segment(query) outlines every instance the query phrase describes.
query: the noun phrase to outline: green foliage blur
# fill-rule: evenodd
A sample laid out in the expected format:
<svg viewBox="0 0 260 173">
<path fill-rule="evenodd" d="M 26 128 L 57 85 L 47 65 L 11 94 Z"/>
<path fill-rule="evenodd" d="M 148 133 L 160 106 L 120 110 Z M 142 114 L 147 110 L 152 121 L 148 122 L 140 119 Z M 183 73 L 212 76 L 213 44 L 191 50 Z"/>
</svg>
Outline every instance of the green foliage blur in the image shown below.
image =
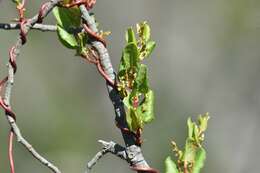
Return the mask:
<svg viewBox="0 0 260 173">
<path fill-rule="evenodd" d="M 156 119 L 150 124 L 145 126 L 143 152 L 150 165 L 163 171 L 165 158 L 171 153 L 170 141 L 174 139 L 183 149 L 188 131 L 185 125 L 187 118 L 205 111 L 212 114 L 204 145 L 207 151 L 207 159 L 201 173 L 229 173 L 260 172 L 258 145 L 260 141 L 259 130 L 260 81 L 259 77 L 260 69 L 260 13 L 260 0 L 200 0 L 194 1 L 172 0 L 165 1 L 151 0 L 99 0 L 93 10 L 102 30 L 109 30 L 113 32 L 108 38 L 108 47 L 115 69 L 119 66 L 122 51 L 125 42 L 124 34 L 126 28 L 140 21 L 147 20 L 152 29 L 152 38 L 156 41 L 157 45 L 152 58 L 147 61 L 150 84 L 154 90 L 156 99 L 155 110 Z M 114 113 L 112 105 L 108 99 L 104 81 L 97 72 L 95 67 L 88 64 L 78 57 L 74 57 L 75 52 L 68 50 L 60 44 L 56 33 L 44 33 L 33 30 L 28 36 L 28 43 L 24 47 L 18 61 L 18 67 L 12 99 L 12 106 L 17 115 L 18 122 L 24 134 L 37 150 L 54 162 L 65 172 L 83 172 L 87 162 L 101 147 L 96 140 L 114 140 L 122 145 L 123 141 L 118 129 L 114 126 Z M 16 143 L 14 151 L 16 169 L 20 173 L 36 172 L 45 173 L 49 171 L 44 168 L 25 151 L 23 147 Z M 6 64 L 8 60 L 8 51 L 18 36 L 18 31 L 6 31 L 0 30 L 0 78 L 4 77 L 7 73 Z M 0 172 L 9 172 L 9 167 L 7 156 L 7 138 L 9 127 L 1 109 L 0 114 Z M 94 171 L 112 173 L 118 172 L 131 173 L 127 164 L 114 156 L 108 155 L 95 166 Z M 8 22 L 12 19 L 17 18 L 16 10 L 12 1 L 0 1 L 0 22 Z M 31 16 L 38 12 L 42 1 L 28 1 L 26 15 Z M 51 16 L 46 19 L 45 23 L 54 24 L 56 20 Z"/>
<path fill-rule="evenodd" d="M 207 112 L 205 115 L 199 115 L 198 119 L 198 123 L 192 121 L 189 117 L 187 121 L 188 131 L 188 136 L 186 140 L 184 150 L 180 150 L 175 141 L 170 142 L 172 143 L 173 150 L 175 154 L 177 162 L 173 161 L 170 156 L 167 157 L 165 161 L 165 169 L 166 173 L 200 173 L 202 168 L 204 167 L 206 156 L 206 151 L 203 146 L 203 142 L 205 137 L 205 132 L 207 128 L 208 121 L 210 117 L 209 116 Z"/>
</svg>

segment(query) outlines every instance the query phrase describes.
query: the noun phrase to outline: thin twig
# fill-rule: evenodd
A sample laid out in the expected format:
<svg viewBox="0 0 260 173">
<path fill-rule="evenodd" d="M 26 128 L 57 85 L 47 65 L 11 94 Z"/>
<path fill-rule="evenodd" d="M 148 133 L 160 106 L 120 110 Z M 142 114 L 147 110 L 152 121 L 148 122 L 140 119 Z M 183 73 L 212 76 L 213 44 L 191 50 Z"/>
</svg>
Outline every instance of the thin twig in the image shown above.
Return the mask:
<svg viewBox="0 0 260 173">
<path fill-rule="evenodd" d="M 12 130 L 10 130 L 9 135 L 8 149 L 8 153 L 10 165 L 10 169 L 11 173 L 15 173 L 14 163 L 13 154 L 13 140 L 14 134 Z"/>
<path fill-rule="evenodd" d="M 57 28 L 57 26 L 53 25 L 38 24 L 38 23 L 34 25 L 29 29 L 37 30 L 45 32 L 48 31 L 52 32 L 56 32 Z M 18 23 L 0 23 L 0 29 L 7 30 L 16 30 L 20 29 L 20 24 Z"/>
<path fill-rule="evenodd" d="M 6 111 L 6 116 L 9 123 L 13 131 L 17 138 L 17 141 L 23 145 L 32 155 L 34 157 L 38 160 L 44 165 L 46 166 L 55 173 L 61 173 L 58 168 L 43 157 L 34 149 L 31 145 L 22 135 L 18 126 L 15 121 L 14 117 L 12 116 Z M 20 50 L 23 44 L 23 40 L 22 40 L 21 36 L 19 36 L 16 43 L 15 44 L 10 52 L 10 57 L 11 61 L 9 61 L 8 68 L 8 78 L 5 90 L 4 104 L 10 109 L 11 108 L 10 104 L 10 100 L 12 88 L 14 83 L 14 78 L 15 68 L 12 63 L 12 58 L 14 62 L 20 52 Z M 46 7 L 42 10 L 42 18 L 46 17 L 48 14 L 61 0 L 50 0 L 52 1 L 46 3 Z M 25 36 L 29 31 L 36 23 L 38 19 L 38 14 L 32 18 L 27 20 L 26 25 L 25 23 L 23 30 Z"/>
<path fill-rule="evenodd" d="M 87 167 L 87 171 L 86 169 L 85 173 L 91 172 L 90 171 L 93 167 L 102 157 L 108 153 L 111 153 L 128 162 L 129 162 L 129 159 L 127 158 L 126 149 L 120 145 L 112 141 L 108 142 L 101 140 L 97 141 L 102 144 L 103 147 L 101 151 L 100 151 L 88 162 Z"/>
</svg>

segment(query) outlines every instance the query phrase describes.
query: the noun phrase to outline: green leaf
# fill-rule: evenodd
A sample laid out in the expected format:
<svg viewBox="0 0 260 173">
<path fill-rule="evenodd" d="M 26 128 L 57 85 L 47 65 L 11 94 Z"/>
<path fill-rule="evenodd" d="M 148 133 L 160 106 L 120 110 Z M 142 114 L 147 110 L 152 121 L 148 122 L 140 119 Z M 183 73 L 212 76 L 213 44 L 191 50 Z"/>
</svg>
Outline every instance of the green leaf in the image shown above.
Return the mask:
<svg viewBox="0 0 260 173">
<path fill-rule="evenodd" d="M 140 116 L 138 116 L 137 112 L 133 107 L 131 103 L 131 96 L 129 95 L 126 97 L 125 97 L 123 101 L 125 106 L 127 107 L 126 115 L 126 119 L 128 126 L 130 130 L 131 131 L 135 132 L 138 128 L 143 128 L 143 122 Z"/>
<path fill-rule="evenodd" d="M 171 158 L 172 157 L 168 156 L 165 161 L 165 173 L 179 173 L 179 172 L 175 163 Z"/>
<path fill-rule="evenodd" d="M 79 27 L 81 22 L 81 14 L 79 8 L 67 8 L 55 7 L 53 10 L 54 18 L 55 16 L 58 25 L 68 31 L 70 29 L 74 27 Z"/>
<path fill-rule="evenodd" d="M 194 123 L 192 121 L 190 117 L 189 117 L 187 121 L 188 131 L 188 138 L 192 140 L 193 138 L 193 132 L 194 124 L 193 126 Z"/>
<path fill-rule="evenodd" d="M 126 33 L 126 39 L 127 43 L 133 43 L 137 45 L 137 43 L 134 31 L 132 27 L 130 29 L 129 27 Z"/>
<path fill-rule="evenodd" d="M 59 26 L 57 26 L 57 31 L 59 39 L 63 45 L 67 47 L 68 48 L 72 49 L 76 49 L 78 47 L 78 43 L 74 35 L 69 33 L 65 30 Z"/>
<path fill-rule="evenodd" d="M 75 38 L 76 38 L 77 42 L 78 42 L 77 53 L 76 55 L 80 55 L 79 56 L 83 54 L 87 54 L 87 50 L 86 45 L 88 38 L 86 33 L 80 32 L 82 33 L 78 33 Z"/>
<path fill-rule="evenodd" d="M 149 57 L 153 51 L 156 45 L 157 44 L 153 41 L 149 41 L 149 42 L 144 44 L 142 48 L 141 46 L 139 59 L 142 60 L 145 58 Z"/>
<path fill-rule="evenodd" d="M 151 35 L 151 31 L 150 27 L 147 23 L 146 21 L 138 24 L 137 25 L 137 31 L 139 35 L 139 36 L 143 42 L 148 42 L 150 39 Z"/>
<path fill-rule="evenodd" d="M 154 118 L 154 92 L 151 90 L 149 90 L 145 95 L 144 101 L 138 108 L 138 113 L 141 117 L 141 118 L 144 123 L 150 123 Z"/>
<path fill-rule="evenodd" d="M 143 64 L 141 64 L 138 70 L 137 75 L 135 81 L 135 86 L 134 86 L 138 91 L 139 92 L 143 93 L 147 93 L 149 88 L 148 84 L 147 71 L 147 66 Z"/>
<path fill-rule="evenodd" d="M 200 115 L 199 118 L 199 125 L 200 129 L 202 132 L 206 131 L 207 127 L 207 125 L 209 118 L 210 118 L 208 113 L 206 113 L 205 116 Z"/>
<path fill-rule="evenodd" d="M 192 173 L 200 173 L 200 170 L 203 168 L 206 157 L 206 152 L 203 148 L 199 148 L 197 152 L 196 153 L 195 162 L 194 164 Z"/>
<path fill-rule="evenodd" d="M 156 46 L 156 43 L 153 41 L 149 41 L 146 45 L 146 57 L 149 57 L 153 51 Z"/>
<path fill-rule="evenodd" d="M 139 52 L 136 44 L 132 42 L 130 44 L 129 42 L 125 48 L 124 48 L 122 57 L 120 62 L 119 71 L 120 73 L 120 71 L 129 69 L 131 67 L 137 67 L 138 65 L 138 60 Z"/>
<path fill-rule="evenodd" d="M 13 2 L 17 4 L 21 4 L 22 3 L 21 0 L 12 0 Z"/>
<path fill-rule="evenodd" d="M 198 126 L 194 123 L 193 131 L 194 129 L 193 133 L 194 131 L 194 138 L 197 144 L 201 143 L 199 141 L 199 134 L 200 136 Z"/>
<path fill-rule="evenodd" d="M 195 146 L 191 140 L 187 139 L 186 141 L 185 148 L 183 156 L 183 161 L 185 162 L 189 162 L 193 163 L 194 161 L 197 147 Z"/>
</svg>

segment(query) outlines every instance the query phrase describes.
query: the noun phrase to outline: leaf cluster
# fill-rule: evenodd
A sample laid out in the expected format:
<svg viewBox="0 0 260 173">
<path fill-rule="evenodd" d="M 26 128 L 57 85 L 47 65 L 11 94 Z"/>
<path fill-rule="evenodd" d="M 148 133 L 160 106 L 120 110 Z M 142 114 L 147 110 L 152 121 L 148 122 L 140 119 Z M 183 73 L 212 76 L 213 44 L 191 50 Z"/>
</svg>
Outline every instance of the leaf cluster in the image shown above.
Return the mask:
<svg viewBox="0 0 260 173">
<path fill-rule="evenodd" d="M 144 124 L 151 122 L 154 118 L 154 93 L 151 89 L 149 85 L 147 73 L 148 70 L 146 65 L 141 62 L 145 59 L 148 58 L 153 51 L 155 47 L 155 42 L 151 40 L 151 30 L 149 25 L 145 22 L 141 22 L 136 25 L 137 35 L 132 27 L 127 29 L 126 36 L 126 41 L 127 43 L 123 51 L 119 67 L 118 77 L 119 79 L 118 85 L 118 89 L 121 95 L 124 99 L 124 104 L 127 110 L 126 117 L 128 125 L 131 131 L 135 132 L 139 129 L 143 129 Z"/>
<path fill-rule="evenodd" d="M 186 140 L 185 147 L 183 151 L 179 149 L 174 141 L 172 141 L 173 152 L 174 151 L 177 158 L 177 164 L 172 160 L 170 156 L 165 160 L 166 172 L 167 173 L 199 173 L 202 168 L 203 168 L 205 159 L 206 159 L 206 152 L 204 148 L 202 147 L 202 143 L 204 140 L 204 132 L 206 131 L 209 118 L 208 112 L 204 115 L 199 115 L 198 121 L 198 125 L 190 119 L 192 118 L 188 118 L 187 124 L 188 128 L 188 136 Z"/>
<path fill-rule="evenodd" d="M 70 49 L 74 49 L 77 51 L 77 55 L 85 54 L 87 51 L 86 46 L 88 39 L 87 34 L 84 32 L 74 32 L 81 27 L 81 13 L 79 8 L 77 7 L 69 8 L 57 7 L 53 8 L 53 13 L 56 19 L 57 23 L 57 31 L 58 37 L 61 43 L 66 47 Z"/>
</svg>

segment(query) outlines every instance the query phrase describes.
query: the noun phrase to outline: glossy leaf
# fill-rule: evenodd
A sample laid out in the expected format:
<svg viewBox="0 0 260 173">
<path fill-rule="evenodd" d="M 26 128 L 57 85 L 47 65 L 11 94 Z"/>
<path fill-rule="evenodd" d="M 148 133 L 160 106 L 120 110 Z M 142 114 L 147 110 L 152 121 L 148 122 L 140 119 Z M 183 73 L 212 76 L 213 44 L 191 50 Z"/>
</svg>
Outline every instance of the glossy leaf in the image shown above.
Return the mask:
<svg viewBox="0 0 260 173">
<path fill-rule="evenodd" d="M 78 47 L 78 43 L 76 39 L 73 34 L 68 33 L 68 32 L 59 26 L 57 26 L 57 31 L 59 39 L 63 45 L 67 47 L 68 48 L 72 49 L 76 49 Z"/>
<path fill-rule="evenodd" d="M 165 161 L 165 173 L 179 173 L 179 172 L 175 163 L 171 158 L 172 157 L 168 156 Z"/>
<path fill-rule="evenodd" d="M 195 162 L 193 168 L 193 172 L 191 173 L 200 173 L 200 170 L 203 168 L 205 160 L 206 160 L 206 152 L 203 148 L 199 148 L 197 152 L 196 153 Z"/>
<path fill-rule="evenodd" d="M 74 27 L 78 27 L 80 26 L 81 18 L 81 14 L 79 9 L 77 8 L 72 8 L 68 9 L 68 8 L 55 7 L 53 10 L 53 13 L 56 19 L 58 25 L 68 31 L 69 29 Z"/>
</svg>

